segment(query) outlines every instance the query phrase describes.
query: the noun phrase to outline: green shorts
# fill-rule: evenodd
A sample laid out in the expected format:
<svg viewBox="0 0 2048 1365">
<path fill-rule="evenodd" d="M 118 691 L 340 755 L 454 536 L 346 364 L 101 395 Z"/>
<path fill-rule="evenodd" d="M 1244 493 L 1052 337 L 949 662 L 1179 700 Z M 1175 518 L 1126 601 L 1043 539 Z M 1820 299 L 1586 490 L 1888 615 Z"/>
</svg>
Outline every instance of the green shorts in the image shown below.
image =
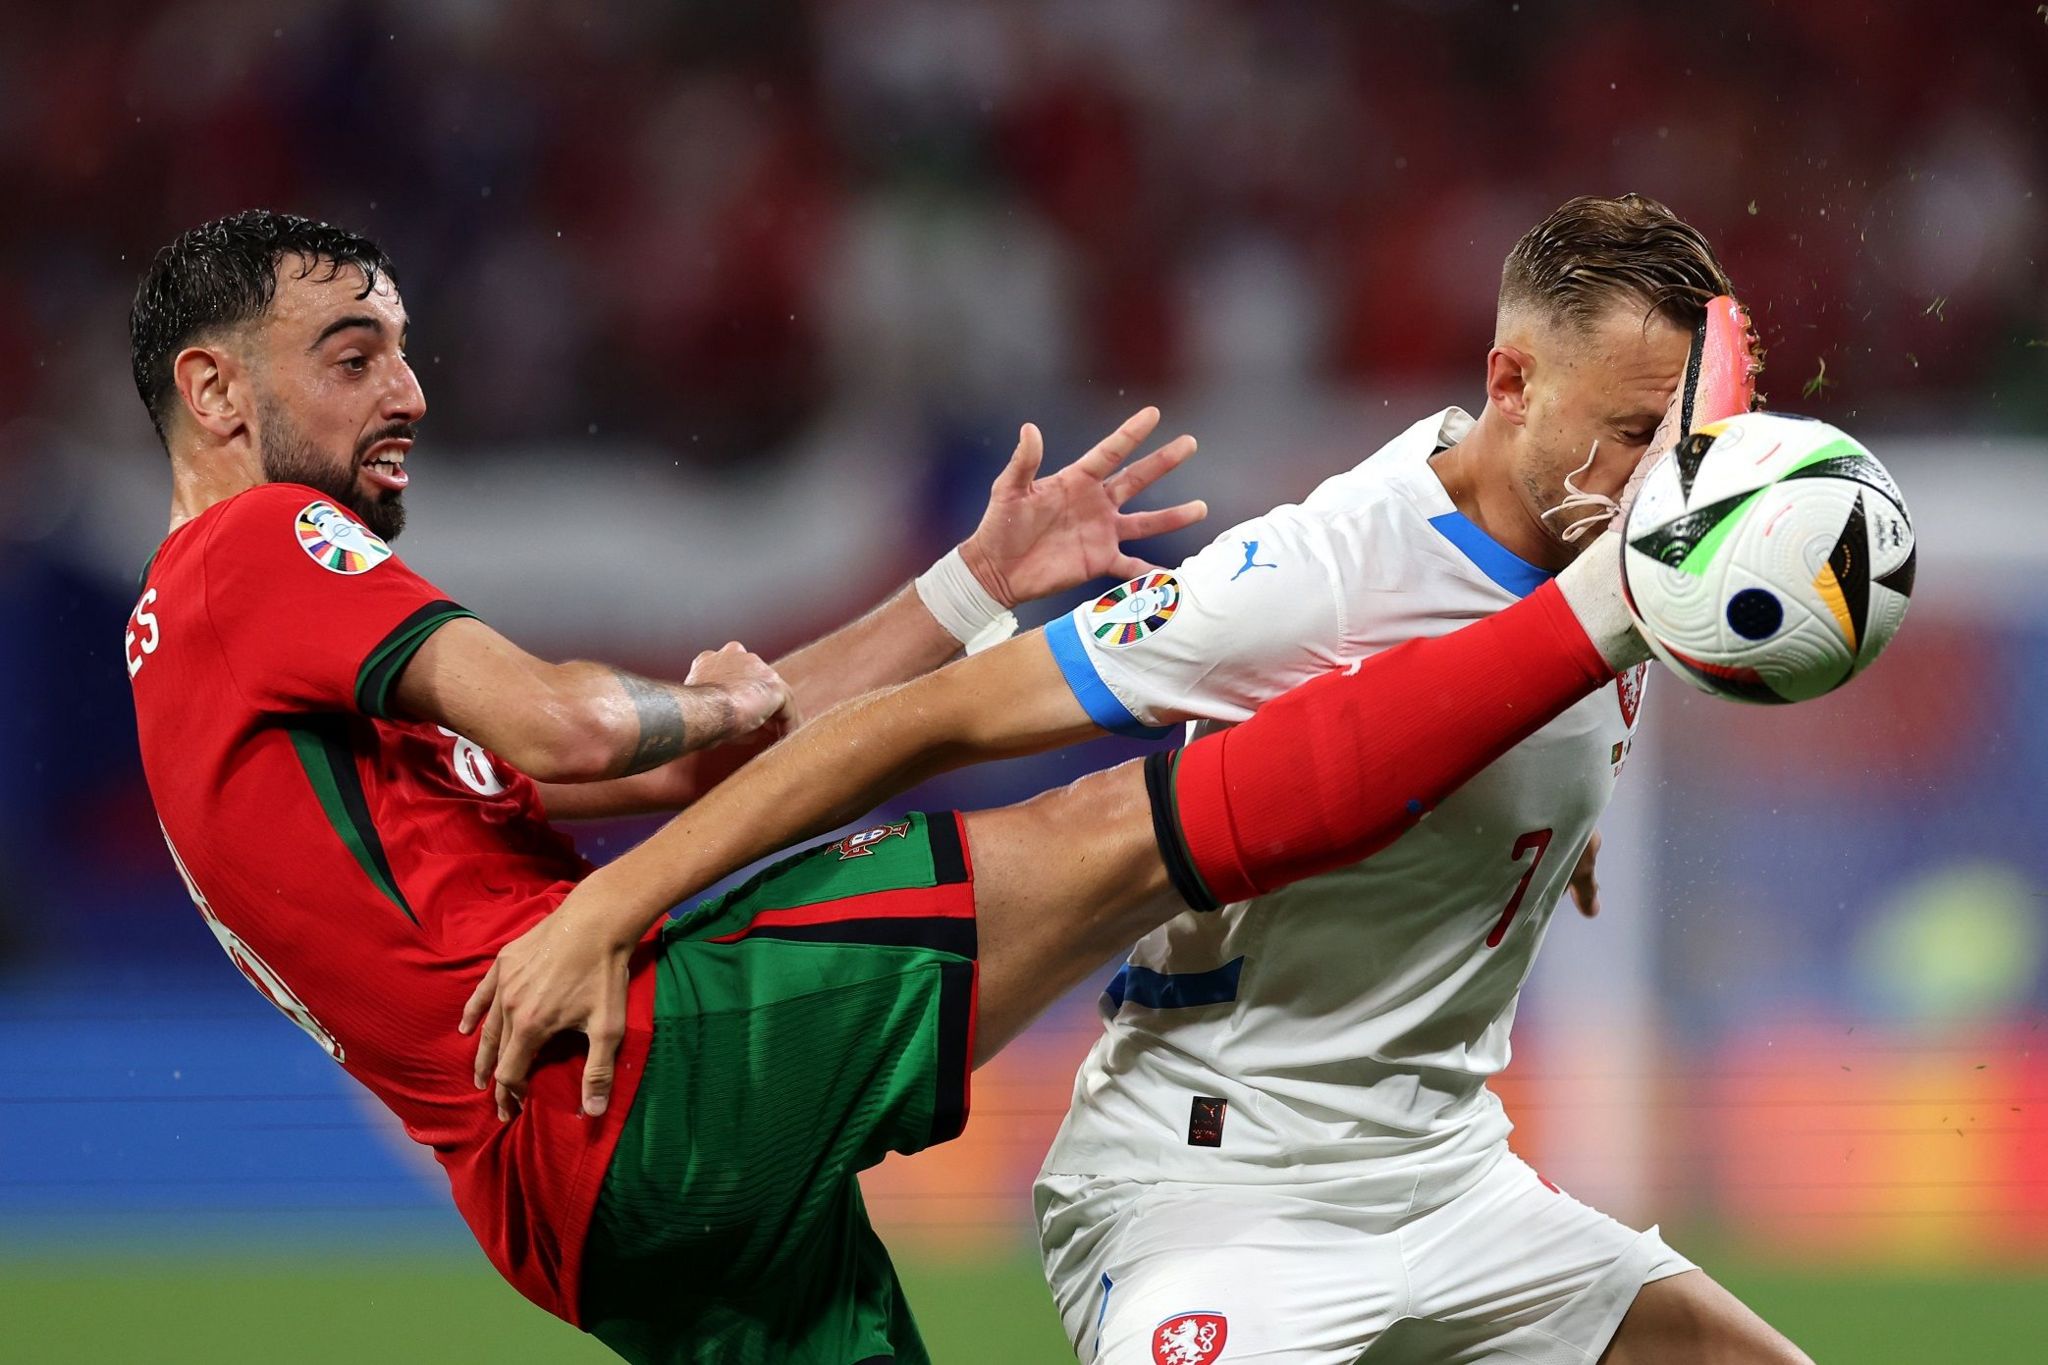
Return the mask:
<svg viewBox="0 0 2048 1365">
<path fill-rule="evenodd" d="M 581 1279 L 584 1327 L 631 1361 L 750 1365 L 849 1365 L 929 1361 L 886 1253 L 868 1220 L 855 1175 L 892 1151 L 909 1154 L 958 1135 L 966 1119 L 975 1009 L 976 937 L 971 875 L 957 815 L 915 815 L 795 855 L 668 926 L 661 939 L 651 1051 L 590 1225 Z"/>
</svg>

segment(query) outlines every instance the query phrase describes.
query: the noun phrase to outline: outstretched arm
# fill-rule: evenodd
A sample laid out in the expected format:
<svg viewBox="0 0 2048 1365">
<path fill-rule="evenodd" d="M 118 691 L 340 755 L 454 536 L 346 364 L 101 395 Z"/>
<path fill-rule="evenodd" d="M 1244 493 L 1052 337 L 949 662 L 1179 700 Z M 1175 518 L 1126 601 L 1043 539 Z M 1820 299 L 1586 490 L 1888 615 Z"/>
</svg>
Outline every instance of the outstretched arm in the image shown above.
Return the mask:
<svg viewBox="0 0 2048 1365">
<path fill-rule="evenodd" d="M 840 825 L 939 772 L 979 762 L 1044 751 L 1101 734 L 1064 680 L 1042 632 L 1035 632 L 908 683 L 845 703 L 752 761 L 744 780 L 721 785 L 617 861 L 593 874 L 626 894 L 612 899 L 623 913 L 618 928 L 627 941 L 635 940 L 673 906 L 739 867 Z"/>
<path fill-rule="evenodd" d="M 465 618 L 447 622 L 422 644 L 393 688 L 392 714 L 405 718 L 430 721 L 477 742 L 541 782 L 572 783 L 621 778 L 655 769 L 689 752 L 731 742 L 753 732 L 786 710 L 788 690 L 770 668 L 736 644 L 701 656 L 685 684 L 654 680 L 594 662 L 551 663 L 532 656 L 480 621 Z"/>
<path fill-rule="evenodd" d="M 1147 406 L 1070 465 L 1042 479 L 1043 439 L 1035 425 L 1025 424 L 1012 456 L 991 487 L 989 503 L 975 532 L 932 571 L 848 625 L 775 661 L 792 694 L 791 719 L 799 724 L 854 696 L 925 675 L 959 654 L 967 638 L 1020 603 L 1051 595 L 1104 575 L 1131 576 L 1150 567 L 1124 550 L 1123 543 L 1184 529 L 1207 514 L 1200 500 L 1152 511 L 1127 512 L 1123 506 L 1195 453 L 1195 440 L 1183 434 L 1126 467 L 1126 462 L 1155 430 L 1161 414 Z M 681 810 L 765 747 L 758 742 L 691 756 L 638 776 L 600 784 L 543 787 L 548 812 L 557 819 Z"/>
<path fill-rule="evenodd" d="M 1069 466 L 1040 479 L 1044 439 L 1035 424 L 1024 424 L 1012 456 L 991 486 L 989 502 L 975 531 L 957 549 L 960 564 L 995 615 L 1105 576 L 1128 577 L 1151 567 L 1124 550 L 1123 543 L 1177 531 L 1204 518 L 1207 506 L 1198 499 L 1155 511 L 1126 512 L 1123 505 L 1191 457 L 1197 446 L 1192 436 L 1180 435 L 1129 466 L 1124 464 L 1158 426 L 1159 410 L 1148 406 L 1135 414 Z M 953 629 L 972 634 L 978 620 L 941 622 L 946 606 L 934 579 L 942 567 L 851 624 L 776 661 L 777 669 L 791 685 L 805 717 L 817 716 L 845 699 L 924 675 L 955 657 L 966 643 Z"/>
</svg>

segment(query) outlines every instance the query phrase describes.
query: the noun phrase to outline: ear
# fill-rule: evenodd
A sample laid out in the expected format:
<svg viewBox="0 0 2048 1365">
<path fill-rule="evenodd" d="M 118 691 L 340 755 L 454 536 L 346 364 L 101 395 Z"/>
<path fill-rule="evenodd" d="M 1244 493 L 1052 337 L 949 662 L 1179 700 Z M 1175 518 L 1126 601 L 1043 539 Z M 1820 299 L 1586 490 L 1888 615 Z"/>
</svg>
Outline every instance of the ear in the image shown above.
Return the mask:
<svg viewBox="0 0 2048 1365">
<path fill-rule="evenodd" d="M 1489 404 L 1498 410 L 1513 424 L 1522 425 L 1526 419 L 1528 407 L 1528 382 L 1532 359 L 1529 353 L 1517 347 L 1497 344 L 1489 351 L 1487 359 L 1486 393 Z"/>
<path fill-rule="evenodd" d="M 221 443 L 230 440 L 247 427 L 250 414 L 245 410 L 247 394 L 238 360 L 223 349 L 204 346 L 188 346 L 175 357 L 172 366 L 173 381 L 188 417 L 205 433 Z"/>
</svg>

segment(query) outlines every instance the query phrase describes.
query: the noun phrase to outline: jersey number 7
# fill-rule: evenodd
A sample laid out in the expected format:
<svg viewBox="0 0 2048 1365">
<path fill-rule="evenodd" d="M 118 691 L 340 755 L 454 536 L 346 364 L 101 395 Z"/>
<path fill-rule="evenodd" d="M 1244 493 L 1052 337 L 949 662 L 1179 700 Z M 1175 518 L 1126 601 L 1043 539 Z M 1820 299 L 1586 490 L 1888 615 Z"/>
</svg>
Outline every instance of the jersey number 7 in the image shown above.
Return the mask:
<svg viewBox="0 0 2048 1365">
<path fill-rule="evenodd" d="M 1547 849 L 1553 835 L 1553 829 L 1543 828 L 1523 833 L 1517 838 L 1511 851 L 1511 861 L 1519 861 L 1525 853 L 1533 853 L 1499 919 L 1485 940 L 1487 948 L 1498 947 L 1520 908 L 1529 885 Z"/>
</svg>

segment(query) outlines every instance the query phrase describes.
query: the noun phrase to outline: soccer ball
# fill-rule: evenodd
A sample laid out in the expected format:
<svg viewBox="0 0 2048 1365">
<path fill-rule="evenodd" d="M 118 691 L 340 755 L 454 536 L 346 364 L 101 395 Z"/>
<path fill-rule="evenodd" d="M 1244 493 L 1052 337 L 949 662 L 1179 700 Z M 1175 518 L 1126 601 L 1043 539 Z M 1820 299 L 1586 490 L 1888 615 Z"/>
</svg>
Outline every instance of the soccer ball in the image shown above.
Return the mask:
<svg viewBox="0 0 2048 1365">
<path fill-rule="evenodd" d="M 1897 633 L 1915 576 L 1915 536 L 1901 494 L 1887 471 L 1865 447 L 1831 424 L 1784 414 L 1755 412 L 1707 425 L 1687 437 L 1649 472 L 1624 526 L 1623 589 L 1630 615 L 1658 658 L 1700 690 L 1745 702 L 1798 702 L 1829 692 L 1869 665 Z"/>
</svg>

